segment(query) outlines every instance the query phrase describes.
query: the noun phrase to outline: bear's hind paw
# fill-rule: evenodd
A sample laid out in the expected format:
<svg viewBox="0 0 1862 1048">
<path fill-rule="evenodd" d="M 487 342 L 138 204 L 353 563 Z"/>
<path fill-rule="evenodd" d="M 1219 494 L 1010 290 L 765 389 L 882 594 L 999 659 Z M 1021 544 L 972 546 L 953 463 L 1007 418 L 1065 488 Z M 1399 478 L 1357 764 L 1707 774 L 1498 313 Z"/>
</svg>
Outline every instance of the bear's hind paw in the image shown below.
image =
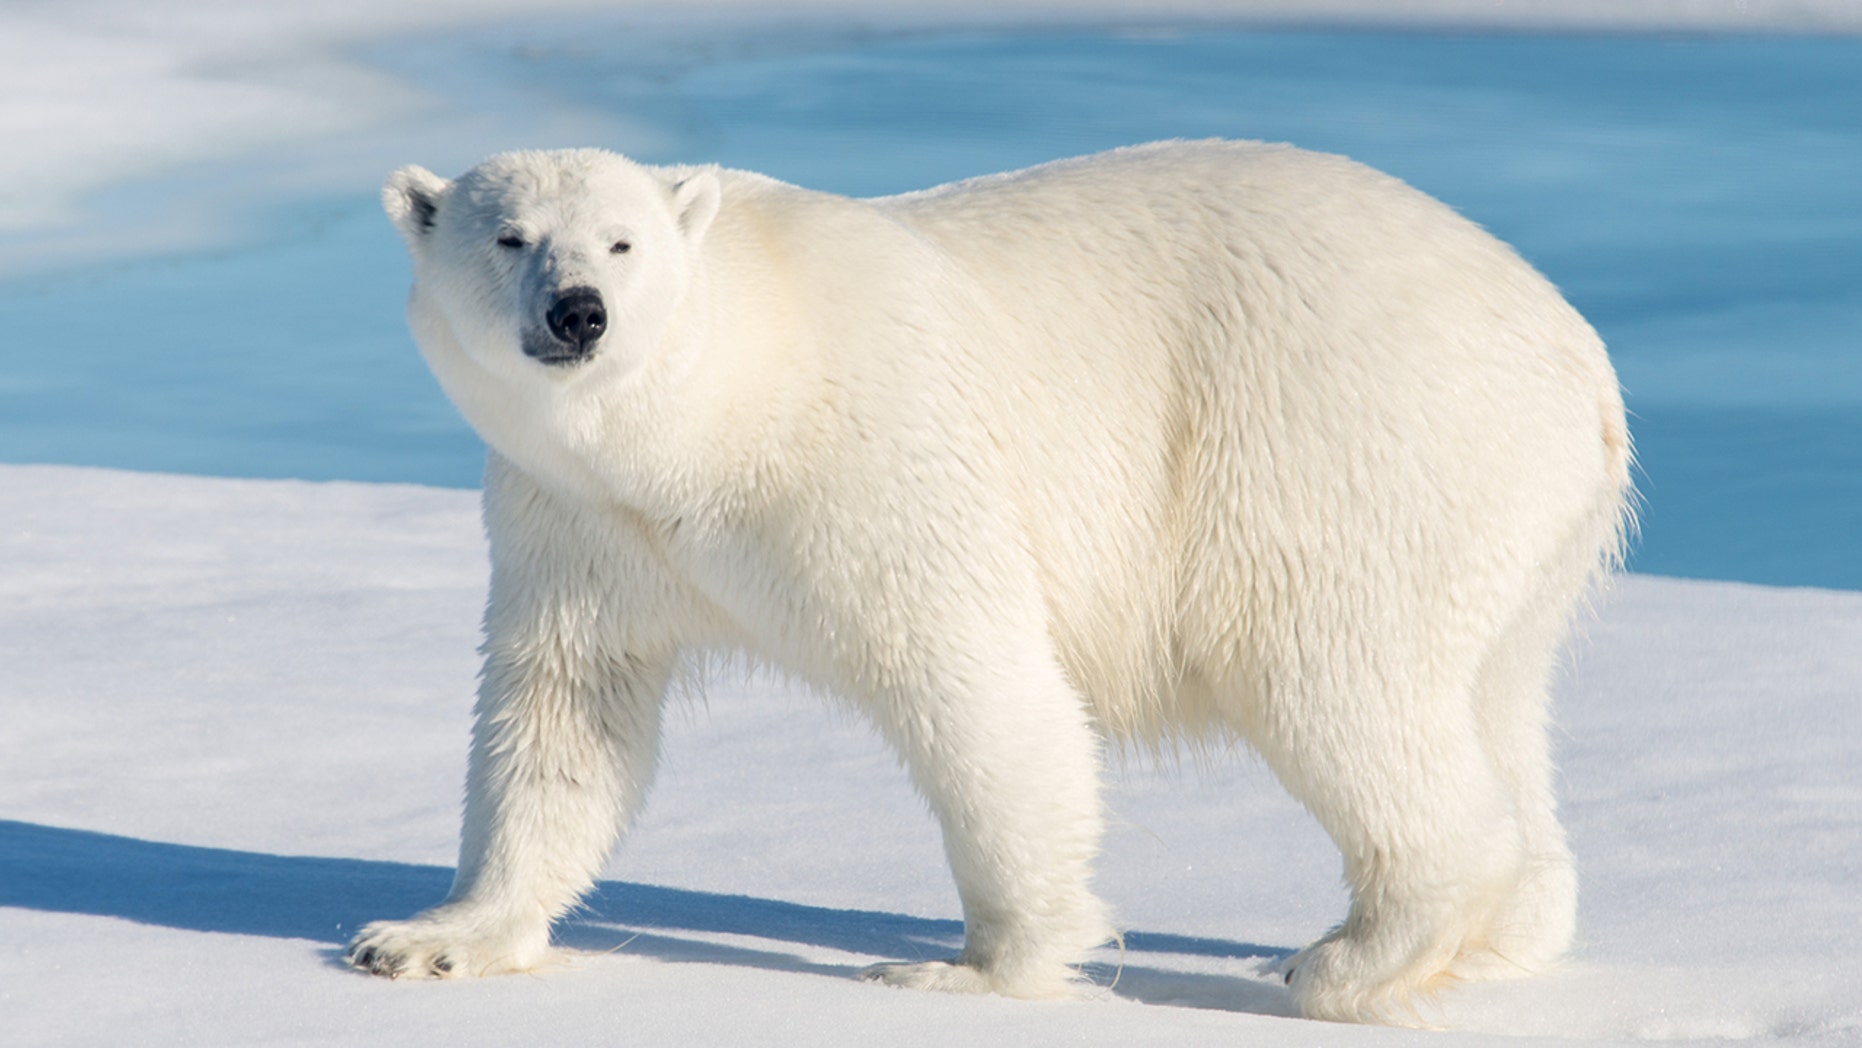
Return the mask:
<svg viewBox="0 0 1862 1048">
<path fill-rule="evenodd" d="M 915 963 L 886 963 L 873 965 L 860 972 L 862 981 L 882 983 L 890 986 L 953 993 L 986 994 L 994 991 L 988 976 L 976 968 L 952 960 Z"/>
<path fill-rule="evenodd" d="M 1053 970 L 1036 973 L 1023 972 L 1012 976 L 991 972 L 957 960 L 911 963 L 887 963 L 874 965 L 862 971 L 859 977 L 864 981 L 881 983 L 895 987 L 967 994 L 992 994 L 1021 998 L 1062 998 L 1078 996 L 1083 990 L 1077 971 L 1069 967 L 1055 964 Z"/>
</svg>

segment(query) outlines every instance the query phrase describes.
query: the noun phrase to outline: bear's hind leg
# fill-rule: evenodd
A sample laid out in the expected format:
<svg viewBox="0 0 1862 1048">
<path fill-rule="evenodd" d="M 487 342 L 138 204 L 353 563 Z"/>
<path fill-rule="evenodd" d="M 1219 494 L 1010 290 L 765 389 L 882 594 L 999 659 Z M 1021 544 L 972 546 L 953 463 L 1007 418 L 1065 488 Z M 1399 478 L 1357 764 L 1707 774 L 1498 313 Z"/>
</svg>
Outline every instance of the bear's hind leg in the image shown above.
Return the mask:
<svg viewBox="0 0 1862 1048">
<path fill-rule="evenodd" d="M 1280 709 L 1268 711 L 1256 744 L 1288 788 L 1317 817 L 1341 850 L 1352 900 L 1347 920 L 1291 960 L 1288 981 L 1300 1011 L 1309 1017 L 1358 1022 L 1415 1023 L 1412 999 L 1453 977 L 1453 963 L 1518 879 L 1521 863 L 1520 833 L 1509 792 L 1490 764 L 1474 721 L 1466 687 L 1385 681 L 1360 687 L 1302 693 L 1280 692 Z"/>
<path fill-rule="evenodd" d="M 1558 814 L 1549 727 L 1549 682 L 1555 657 L 1568 627 L 1572 599 L 1566 594 L 1548 594 L 1528 607 L 1493 645 L 1482 665 L 1475 689 L 1475 712 L 1489 759 L 1514 801 L 1526 860 L 1517 884 L 1493 914 L 1483 935 L 1455 964 L 1455 974 L 1465 978 L 1503 978 L 1540 972 L 1567 950 L 1576 929 L 1577 875 Z"/>
<path fill-rule="evenodd" d="M 1039 651 L 1002 668 L 967 660 L 970 679 L 955 674 L 942 678 L 936 691 L 879 700 L 875 719 L 900 753 L 939 820 L 964 911 L 965 943 L 953 960 L 877 965 L 863 977 L 897 986 L 1021 997 L 1068 997 L 1079 989 L 1077 967 L 1088 951 L 1115 936 L 1105 906 L 1090 890 L 1090 874 L 1102 827 L 1099 791 L 1100 742 L 1082 703 L 1041 641 L 1026 645 Z"/>
</svg>

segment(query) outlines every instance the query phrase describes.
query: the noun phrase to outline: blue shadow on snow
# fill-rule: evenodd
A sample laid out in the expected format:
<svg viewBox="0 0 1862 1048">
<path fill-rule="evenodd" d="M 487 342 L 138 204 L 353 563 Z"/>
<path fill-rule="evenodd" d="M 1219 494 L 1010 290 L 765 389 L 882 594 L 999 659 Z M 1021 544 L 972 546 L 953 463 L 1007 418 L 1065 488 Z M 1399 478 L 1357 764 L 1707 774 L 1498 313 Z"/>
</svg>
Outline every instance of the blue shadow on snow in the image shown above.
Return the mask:
<svg viewBox="0 0 1862 1048">
<path fill-rule="evenodd" d="M 440 867 L 353 859 L 284 856 L 173 844 L 0 819 L 0 907 L 112 917 L 182 930 L 299 939 L 340 946 L 364 921 L 410 915 L 445 896 L 453 871 Z M 672 962 L 715 963 L 849 977 L 857 968 L 813 963 L 791 955 L 678 937 L 677 932 L 739 935 L 823 947 L 880 958 L 917 959 L 949 957 L 962 940 L 962 922 L 871 911 L 825 908 L 775 900 L 622 882 L 601 882 L 577 914 L 558 927 L 557 941 L 588 952 L 619 950 Z M 1160 1003 L 1284 1013 L 1284 1006 L 1256 988 L 1212 976 L 1127 966 L 1116 975 L 1118 995 Z M 1272 962 L 1291 953 L 1283 948 L 1164 933 L 1128 932 L 1128 951 Z M 1096 981 L 1112 981 L 1113 968 L 1089 967 Z"/>
</svg>

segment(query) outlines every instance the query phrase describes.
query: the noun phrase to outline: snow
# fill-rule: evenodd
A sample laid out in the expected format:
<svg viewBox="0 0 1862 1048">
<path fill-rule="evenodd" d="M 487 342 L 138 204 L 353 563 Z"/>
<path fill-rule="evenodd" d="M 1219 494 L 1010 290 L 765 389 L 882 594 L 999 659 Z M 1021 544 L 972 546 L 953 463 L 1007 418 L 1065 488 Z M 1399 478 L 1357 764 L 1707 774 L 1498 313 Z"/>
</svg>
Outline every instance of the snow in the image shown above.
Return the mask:
<svg viewBox="0 0 1862 1048">
<path fill-rule="evenodd" d="M 406 271 L 371 199 L 384 169 L 411 160 L 456 170 L 490 149 L 527 142 L 615 142 L 652 159 L 718 159 L 870 193 L 1158 132 L 1159 113 L 1186 121 L 1182 83 L 1216 83 L 1255 124 L 1219 127 L 1366 153 L 1520 241 L 1599 322 L 1624 361 L 1648 469 L 1652 565 L 1856 587 L 1862 499 L 1856 356 L 1853 39 L 1691 37 L 1659 54 L 1623 37 L 1517 37 L 1500 65 L 1427 34 L 1476 30 L 1857 32 L 1862 9 L 1848 0 L 1359 0 L 1131 3 L 1049 0 L 944 8 L 767 0 L 726 8 L 493 0 L 256 5 L 235 0 L 21 0 L 0 17 L 0 460 L 78 463 L 0 468 L 0 1044 L 646 1044 L 1259 1043 L 1305 1045 L 1687 1043 L 1862 1046 L 1862 593 L 1629 576 L 1603 605 L 1558 687 L 1564 798 L 1585 887 L 1579 947 L 1555 975 L 1446 991 L 1417 1017 L 1447 1032 L 1342 1027 L 1293 1019 L 1273 965 L 1343 914 L 1337 855 L 1317 827 L 1246 754 L 1117 765 L 1099 886 L 1127 927 L 1126 949 L 1096 956 L 1087 1000 L 1037 1003 L 888 991 L 852 978 L 868 962 L 950 954 L 962 933 L 934 825 L 880 741 L 834 704 L 771 679 L 723 676 L 673 718 L 655 796 L 586 909 L 560 931 L 564 965 L 536 975 L 445 984 L 386 983 L 344 970 L 339 947 L 362 921 L 411 913 L 443 895 L 453 862 L 486 563 L 474 492 L 377 480 L 473 485 L 472 441 L 421 372 L 398 318 Z M 1169 52 L 1113 92 L 1093 93 L 1109 50 L 1215 23 L 1323 27 L 1248 50 L 1249 80 L 1231 77 L 1236 51 Z M 1578 60 L 1592 91 L 1568 109 L 1547 108 L 1520 83 Z M 134 353 L 103 353 L 70 329 L 95 317 L 138 319 Z M 1408 44 L 1327 33 L 1365 24 L 1409 28 Z M 1664 218 L 1648 193 L 1661 185 L 1696 209 Z M 932 91 L 935 69 L 968 71 L 960 89 Z M 1683 222 L 1721 213 L 1695 240 L 1675 237 Z M 534 28 L 514 50 L 507 27 L 518 11 Z M 1735 207 L 1758 188 L 1779 210 Z M 1730 129 L 1754 154 L 1714 143 Z"/>
<path fill-rule="evenodd" d="M 949 954 L 961 933 L 934 826 L 878 738 L 831 703 L 769 681 L 724 677 L 673 720 L 656 794 L 587 909 L 558 935 L 574 955 L 559 971 L 452 985 L 387 983 L 342 970 L 338 948 L 362 921 L 412 912 L 444 894 L 454 849 L 486 560 L 472 493 L 409 486 L 211 479 L 49 466 L 0 466 L 0 645 L 8 754 L 0 783 L 0 1026 L 9 1044 L 345 1044 L 367 1034 L 464 1043 L 935 1044 L 978 1042 L 1374 1044 L 1478 1043 L 1499 1032 L 1556 1044 L 1666 1040 L 1815 1045 L 1862 1043 L 1857 847 L 1862 838 L 1862 594 L 1629 577 L 1605 606 L 1559 690 L 1567 815 L 1585 882 L 1582 941 L 1566 970 L 1546 978 L 1462 988 L 1425 1007 L 1424 1018 L 1463 1036 L 1341 1028 L 1293 1019 L 1272 966 L 1343 912 L 1336 854 L 1317 828 L 1247 756 L 1118 766 L 1099 884 L 1129 930 L 1126 953 L 1100 952 L 1090 1000 L 1047 1004 L 925 995 L 859 984 L 852 974 L 876 960 Z"/>
</svg>

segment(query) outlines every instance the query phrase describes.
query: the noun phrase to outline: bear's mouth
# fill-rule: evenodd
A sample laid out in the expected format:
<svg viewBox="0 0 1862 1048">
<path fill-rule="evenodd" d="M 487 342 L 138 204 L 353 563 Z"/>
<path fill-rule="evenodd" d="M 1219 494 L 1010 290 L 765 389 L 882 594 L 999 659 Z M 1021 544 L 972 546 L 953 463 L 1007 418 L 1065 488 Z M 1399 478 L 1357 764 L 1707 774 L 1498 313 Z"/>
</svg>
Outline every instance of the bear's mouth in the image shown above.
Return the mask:
<svg viewBox="0 0 1862 1048">
<path fill-rule="evenodd" d="M 525 355 L 548 367 L 567 368 L 584 363 L 596 356 L 597 348 L 593 343 L 583 345 L 567 344 L 540 333 L 526 332 L 522 340 L 522 348 Z"/>
</svg>

